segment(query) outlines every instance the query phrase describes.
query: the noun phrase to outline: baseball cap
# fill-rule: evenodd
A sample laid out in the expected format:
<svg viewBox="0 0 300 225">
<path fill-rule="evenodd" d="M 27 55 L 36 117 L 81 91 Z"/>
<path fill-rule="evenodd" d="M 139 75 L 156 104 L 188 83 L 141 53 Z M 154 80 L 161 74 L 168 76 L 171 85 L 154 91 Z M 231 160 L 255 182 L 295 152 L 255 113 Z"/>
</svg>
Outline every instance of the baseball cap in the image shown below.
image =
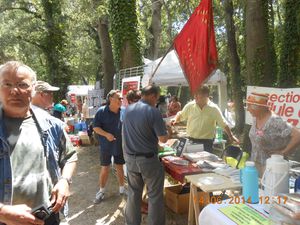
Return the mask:
<svg viewBox="0 0 300 225">
<path fill-rule="evenodd" d="M 57 91 L 61 88 L 53 86 L 48 83 L 44 81 L 37 81 L 35 87 L 35 91 L 38 92 L 53 91 Z"/>
<path fill-rule="evenodd" d="M 66 107 L 60 104 L 56 104 L 53 109 L 54 111 L 65 112 L 66 111 Z"/>
</svg>

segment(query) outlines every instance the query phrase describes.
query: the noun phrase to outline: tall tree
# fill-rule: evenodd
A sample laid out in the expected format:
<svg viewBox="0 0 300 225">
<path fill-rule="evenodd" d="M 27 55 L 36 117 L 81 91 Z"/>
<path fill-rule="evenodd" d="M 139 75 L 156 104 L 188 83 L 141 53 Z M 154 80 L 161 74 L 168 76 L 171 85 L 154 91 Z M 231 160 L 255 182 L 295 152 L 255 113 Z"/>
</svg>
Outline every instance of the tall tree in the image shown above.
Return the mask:
<svg viewBox="0 0 300 225">
<path fill-rule="evenodd" d="M 153 0 L 152 1 L 152 17 L 151 24 L 149 29 L 151 36 L 149 42 L 150 40 L 149 54 L 149 58 L 153 60 L 158 58 L 159 54 L 160 45 L 161 33 L 162 28 L 161 27 L 161 9 L 162 5 L 161 1 Z"/>
<path fill-rule="evenodd" d="M 268 25 L 267 8 L 265 2 L 267 1 L 256 0 L 246 1 L 246 58 L 247 80 L 248 85 L 272 86 L 275 80 L 275 76 L 273 72 L 273 67 L 271 50 L 268 29 Z"/>
<path fill-rule="evenodd" d="M 229 58 L 230 69 L 232 88 L 234 91 L 232 94 L 233 100 L 235 104 L 236 125 L 235 127 L 237 133 L 242 133 L 244 125 L 245 118 L 245 114 L 243 104 L 243 99 L 242 84 L 240 64 L 240 60 L 237 51 L 237 46 L 235 36 L 236 32 L 235 31 L 235 27 L 233 17 L 233 5 L 232 0 L 225 0 L 224 3 L 225 19 L 227 38 Z"/>
<path fill-rule="evenodd" d="M 111 20 L 111 32 L 113 39 L 114 54 L 115 58 L 116 65 L 119 70 L 123 69 L 137 66 L 142 65 L 142 59 L 140 51 L 140 43 L 138 31 L 138 25 L 136 9 L 136 0 L 125 1 L 121 0 L 110 0 L 109 8 L 110 12 L 109 13 Z"/>
<path fill-rule="evenodd" d="M 109 35 L 108 20 L 107 16 L 102 16 L 99 21 L 97 28 L 99 34 L 101 46 L 102 62 L 103 72 L 104 74 L 103 79 L 105 94 L 107 94 L 113 87 L 113 77 L 115 73 L 115 69 L 113 57 L 112 47 Z"/>
<path fill-rule="evenodd" d="M 293 87 L 297 86 L 297 81 L 299 86 L 300 84 L 299 80 L 300 74 L 300 13 L 299 15 L 300 9 L 300 0 L 285 0 L 285 10 L 284 19 L 285 21 L 283 27 L 283 36 L 281 50 L 280 59 L 280 63 L 279 86 L 281 87 Z"/>
<path fill-rule="evenodd" d="M 71 71 L 67 56 L 66 55 L 66 48 L 65 50 L 66 43 L 65 18 L 62 12 L 62 0 L 42 0 L 41 2 L 45 15 L 45 19 L 46 35 L 43 42 L 43 46 L 44 52 L 46 56 L 48 67 L 48 73 L 50 76 L 49 80 L 50 80 L 52 84 L 61 86 L 60 93 L 60 97 L 64 97 L 67 90 L 67 86 L 71 84 Z"/>
</svg>

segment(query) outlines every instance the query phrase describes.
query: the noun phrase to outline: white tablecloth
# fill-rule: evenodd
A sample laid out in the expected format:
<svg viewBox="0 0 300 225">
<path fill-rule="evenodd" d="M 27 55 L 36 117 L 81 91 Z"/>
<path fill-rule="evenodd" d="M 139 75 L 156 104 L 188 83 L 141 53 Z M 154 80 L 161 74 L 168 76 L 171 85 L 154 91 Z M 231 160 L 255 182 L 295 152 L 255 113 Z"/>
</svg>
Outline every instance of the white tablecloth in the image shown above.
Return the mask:
<svg viewBox="0 0 300 225">
<path fill-rule="evenodd" d="M 211 204 L 207 205 L 204 209 L 203 208 L 199 216 L 199 225 L 236 225 L 236 223 L 231 220 L 220 211 L 218 209 L 223 207 L 230 206 L 230 204 L 228 204 L 228 200 L 221 204 Z M 251 204 L 251 208 L 252 207 L 260 212 L 265 215 L 268 216 L 268 215 L 263 209 L 264 205 L 262 204 Z"/>
</svg>

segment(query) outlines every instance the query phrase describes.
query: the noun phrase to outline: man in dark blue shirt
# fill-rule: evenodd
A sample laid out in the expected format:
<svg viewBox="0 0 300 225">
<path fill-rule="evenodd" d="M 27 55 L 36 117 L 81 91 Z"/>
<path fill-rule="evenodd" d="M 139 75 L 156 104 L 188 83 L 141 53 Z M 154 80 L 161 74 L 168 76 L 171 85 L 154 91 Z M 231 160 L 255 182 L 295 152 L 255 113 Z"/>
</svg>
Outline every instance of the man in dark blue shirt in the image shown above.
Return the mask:
<svg viewBox="0 0 300 225">
<path fill-rule="evenodd" d="M 125 212 L 125 221 L 127 225 L 136 225 L 141 223 L 141 203 L 143 187 L 146 183 L 149 199 L 148 204 L 149 202 L 148 213 L 149 211 L 148 222 L 149 225 L 161 225 L 165 224 L 164 202 L 163 197 L 164 175 L 164 169 L 158 157 L 158 141 L 165 143 L 167 140 L 167 134 L 165 125 L 160 112 L 155 106 L 160 93 L 159 87 L 153 86 L 147 86 L 142 91 L 142 99 L 138 102 L 128 106 L 125 113 L 123 125 L 123 135 L 124 151 L 127 169 L 128 191 L 128 197 Z"/>
<path fill-rule="evenodd" d="M 123 166 L 125 162 L 123 157 L 122 146 L 122 139 L 121 134 L 122 124 L 120 120 L 120 109 L 122 101 L 121 93 L 117 90 L 112 90 L 108 93 L 107 97 L 108 105 L 100 107 L 95 116 L 93 123 L 94 131 L 99 135 L 100 149 L 100 160 L 101 168 L 100 172 L 99 179 L 100 190 L 96 194 L 95 198 L 94 203 L 100 203 L 104 199 L 105 187 L 108 178 L 109 172 L 109 167 L 111 163 L 111 158 L 113 157 L 117 172 L 117 176 L 119 184 L 119 192 L 121 195 L 125 194 L 124 181 L 124 177 Z"/>
</svg>

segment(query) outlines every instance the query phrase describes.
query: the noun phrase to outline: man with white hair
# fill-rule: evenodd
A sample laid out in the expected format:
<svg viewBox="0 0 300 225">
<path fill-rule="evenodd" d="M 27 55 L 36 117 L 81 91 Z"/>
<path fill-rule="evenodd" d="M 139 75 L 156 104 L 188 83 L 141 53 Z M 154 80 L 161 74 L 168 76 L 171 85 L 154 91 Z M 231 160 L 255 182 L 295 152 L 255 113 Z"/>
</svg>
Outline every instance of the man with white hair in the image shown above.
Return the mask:
<svg viewBox="0 0 300 225">
<path fill-rule="evenodd" d="M 33 107 L 38 107 L 45 110 L 49 110 L 52 107 L 53 103 L 53 92 L 58 91 L 59 89 L 59 87 L 52 86 L 48 83 L 44 81 L 37 81 L 35 85 L 35 93 L 33 97 L 31 102 Z"/>
<path fill-rule="evenodd" d="M 71 178 L 76 166 L 77 155 L 64 130 L 62 123 L 52 117 L 45 111 L 31 109 L 30 105 L 36 79 L 36 74 L 31 68 L 17 61 L 10 61 L 0 66 L 0 100 L 2 104 L 0 108 L 0 224 L 12 224 L 16 225 L 33 224 L 59 225 L 59 211 L 64 205 L 69 195 L 69 186 L 71 182 Z M 40 220 L 31 213 L 32 208 L 38 207 L 42 205 L 51 208 L 50 215 Z"/>
</svg>

